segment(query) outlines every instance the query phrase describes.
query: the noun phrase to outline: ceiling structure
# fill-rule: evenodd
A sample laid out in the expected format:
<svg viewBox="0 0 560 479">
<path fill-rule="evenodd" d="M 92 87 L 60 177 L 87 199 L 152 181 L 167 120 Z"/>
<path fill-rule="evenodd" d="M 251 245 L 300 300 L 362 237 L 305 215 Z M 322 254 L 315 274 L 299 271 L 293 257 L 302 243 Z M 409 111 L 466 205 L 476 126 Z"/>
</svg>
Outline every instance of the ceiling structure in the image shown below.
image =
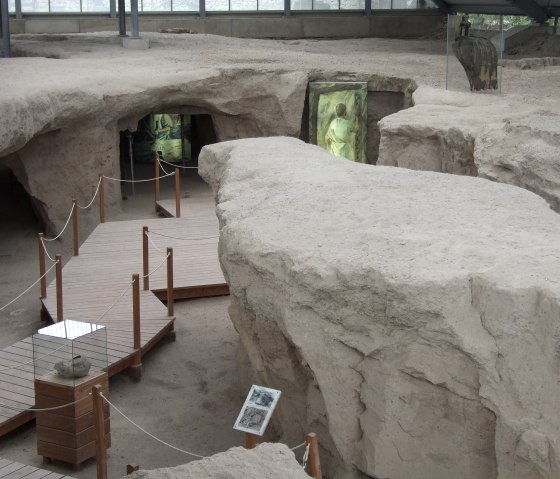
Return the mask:
<svg viewBox="0 0 560 479">
<path fill-rule="evenodd" d="M 513 15 L 525 15 L 541 22 L 550 17 L 560 16 L 560 0 L 492 0 L 488 1 L 480 0 L 432 0 L 441 10 L 447 13 L 454 13 L 458 12 L 471 13 L 496 14 Z"/>
</svg>

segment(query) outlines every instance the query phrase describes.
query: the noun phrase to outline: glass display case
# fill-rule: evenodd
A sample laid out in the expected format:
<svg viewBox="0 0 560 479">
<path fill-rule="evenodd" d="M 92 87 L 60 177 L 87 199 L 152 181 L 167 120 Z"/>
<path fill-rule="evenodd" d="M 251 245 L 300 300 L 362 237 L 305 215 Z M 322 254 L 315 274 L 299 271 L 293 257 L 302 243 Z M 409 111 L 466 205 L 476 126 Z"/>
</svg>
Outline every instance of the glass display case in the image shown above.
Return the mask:
<svg viewBox="0 0 560 479">
<path fill-rule="evenodd" d="M 87 378 L 95 375 L 106 370 L 108 365 L 107 348 L 107 335 L 106 326 L 71 320 L 65 320 L 41 329 L 32 336 L 34 373 L 34 378 L 46 381 L 62 382 L 69 384 L 81 383 Z"/>
</svg>

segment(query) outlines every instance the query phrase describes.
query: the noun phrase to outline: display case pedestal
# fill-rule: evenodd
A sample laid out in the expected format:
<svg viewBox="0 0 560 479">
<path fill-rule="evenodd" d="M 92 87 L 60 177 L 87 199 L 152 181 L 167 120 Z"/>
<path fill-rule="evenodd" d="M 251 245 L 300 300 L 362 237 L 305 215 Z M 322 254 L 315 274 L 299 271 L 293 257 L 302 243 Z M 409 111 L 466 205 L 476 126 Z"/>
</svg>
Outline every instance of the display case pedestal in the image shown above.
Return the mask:
<svg viewBox="0 0 560 479">
<path fill-rule="evenodd" d="M 96 456 L 94 419 L 93 414 L 93 400 L 91 395 L 92 387 L 98 384 L 102 386 L 102 392 L 107 398 L 109 393 L 108 376 L 106 372 L 100 372 L 80 378 L 65 379 L 54 372 L 35 379 L 35 390 L 36 408 L 50 408 L 67 404 L 73 404 L 67 407 L 43 412 L 36 412 L 37 436 L 37 444 L 38 454 L 43 456 L 45 463 L 54 460 L 59 460 L 73 465 L 76 470 L 83 461 Z M 111 445 L 109 411 L 109 404 L 104 404 L 103 410 L 105 422 L 105 444 L 108 449 Z"/>
</svg>

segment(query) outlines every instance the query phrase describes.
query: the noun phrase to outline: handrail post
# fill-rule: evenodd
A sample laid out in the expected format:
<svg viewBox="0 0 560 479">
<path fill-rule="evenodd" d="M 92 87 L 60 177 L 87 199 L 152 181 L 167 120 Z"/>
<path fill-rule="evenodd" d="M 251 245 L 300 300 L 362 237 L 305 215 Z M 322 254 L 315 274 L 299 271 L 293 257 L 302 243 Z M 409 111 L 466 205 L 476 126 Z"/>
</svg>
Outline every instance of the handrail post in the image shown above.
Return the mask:
<svg viewBox="0 0 560 479">
<path fill-rule="evenodd" d="M 180 218 L 180 213 L 181 215 L 180 208 L 180 174 L 179 169 L 177 166 L 175 169 L 175 192 L 176 208 L 176 212 L 175 216 L 176 218 Z"/>
<path fill-rule="evenodd" d="M 139 274 L 132 274 L 133 288 L 133 347 L 135 350 L 139 350 L 141 345 L 140 322 L 140 297 L 139 278 Z"/>
<path fill-rule="evenodd" d="M 57 311 L 56 322 L 59 322 L 63 320 L 63 302 L 62 279 L 62 262 L 61 255 L 56 255 L 55 257 L 56 261 L 56 265 L 55 269 L 56 273 L 56 295 L 57 299 L 56 301 L 57 307 Z"/>
<path fill-rule="evenodd" d="M 155 161 L 155 193 L 155 203 L 156 213 L 157 211 L 157 203 L 160 199 L 160 191 L 159 170 L 159 156 L 156 152 Z"/>
<path fill-rule="evenodd" d="M 39 259 L 39 271 L 41 279 L 40 284 L 40 298 L 43 299 L 47 297 L 47 290 L 46 277 L 44 277 L 46 270 L 44 245 L 43 240 L 44 242 L 44 234 L 39 232 L 38 237 Z"/>
<path fill-rule="evenodd" d="M 143 288 L 145 291 L 149 290 L 149 255 L 148 232 L 148 227 L 144 225 L 142 230 L 143 240 Z"/>
<path fill-rule="evenodd" d="M 104 223 L 105 221 L 105 198 L 104 183 L 104 179 L 103 174 L 99 173 L 99 203 L 100 219 L 100 223 Z"/>
<path fill-rule="evenodd" d="M 251 433 L 246 433 L 246 449 L 254 449 L 257 445 L 257 436 Z"/>
<path fill-rule="evenodd" d="M 142 374 L 141 353 L 140 306 L 140 297 L 139 274 L 132 274 L 133 288 L 132 287 L 133 304 L 133 347 L 135 351 L 134 364 L 131 365 L 129 369 L 129 373 L 136 381 L 140 380 Z"/>
<path fill-rule="evenodd" d="M 168 316 L 172 317 L 174 314 L 174 297 L 173 292 L 174 288 L 173 283 L 173 248 L 168 247 L 167 250 L 167 296 Z"/>
<path fill-rule="evenodd" d="M 72 199 L 73 207 L 73 248 L 74 256 L 79 256 L 79 248 L 78 215 L 78 208 L 76 199 Z"/>
<path fill-rule="evenodd" d="M 99 384 L 92 387 L 93 409 L 94 422 L 96 441 L 95 440 L 97 476 L 97 479 L 107 479 L 107 463 L 105 439 L 105 423 L 103 411 L 104 402 L 101 395 L 102 389 Z"/>
<path fill-rule="evenodd" d="M 318 443 L 317 437 L 316 433 L 310 433 L 305 436 L 305 441 L 309 446 L 309 457 L 308 461 L 310 469 L 310 475 L 315 479 L 322 479 L 321 467 L 320 462 Z"/>
</svg>

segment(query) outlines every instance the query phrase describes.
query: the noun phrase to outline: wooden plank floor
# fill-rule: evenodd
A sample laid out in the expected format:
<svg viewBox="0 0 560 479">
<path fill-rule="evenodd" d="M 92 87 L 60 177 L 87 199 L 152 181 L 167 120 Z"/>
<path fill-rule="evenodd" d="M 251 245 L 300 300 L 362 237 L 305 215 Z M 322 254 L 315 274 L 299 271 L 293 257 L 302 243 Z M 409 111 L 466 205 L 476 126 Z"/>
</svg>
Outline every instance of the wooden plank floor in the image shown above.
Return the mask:
<svg viewBox="0 0 560 479">
<path fill-rule="evenodd" d="M 174 298 L 188 298 L 229 294 L 220 266 L 217 253 L 218 237 L 218 225 L 213 208 L 213 199 L 209 196 L 202 200 L 185 200 L 184 212 L 179 219 L 167 218 L 111 222 L 100 224 L 80 247 L 79 256 L 73 257 L 64 266 L 62 274 L 64 319 L 103 324 L 107 327 L 109 374 L 113 375 L 131 366 L 134 361 L 132 314 L 132 290 L 130 286 L 133 272 L 142 275 L 142 227 L 148 226 L 153 243 L 149 242 L 149 271 L 151 272 L 149 290 L 144 291 L 140 280 L 141 353 L 144 354 L 173 329 L 174 318 L 167 316 L 167 308 L 155 295 L 166 296 L 167 280 L 166 263 L 166 247 L 172 247 L 174 259 Z M 25 410 L 34 407 L 34 393 L 31 337 L 0 351 L 0 437 L 34 418 L 33 413 Z M 47 289 L 47 297 L 42 300 L 44 309 L 51 318 L 56 318 L 56 293 L 54 279 Z"/>
<path fill-rule="evenodd" d="M 6 459 L 0 458 L 0 479 L 73 479 L 72 477 L 54 473 L 50 471 L 39 469 L 35 467 L 15 462 L 10 461 Z"/>
</svg>

